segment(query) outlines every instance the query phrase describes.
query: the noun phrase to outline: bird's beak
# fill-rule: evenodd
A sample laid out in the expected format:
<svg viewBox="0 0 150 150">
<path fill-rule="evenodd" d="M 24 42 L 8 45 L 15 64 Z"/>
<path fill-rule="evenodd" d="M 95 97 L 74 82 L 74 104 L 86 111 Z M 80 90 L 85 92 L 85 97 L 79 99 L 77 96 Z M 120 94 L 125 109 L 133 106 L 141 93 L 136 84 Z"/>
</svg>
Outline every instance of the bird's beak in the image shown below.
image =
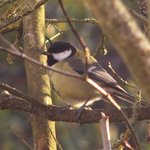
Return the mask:
<svg viewBox="0 0 150 150">
<path fill-rule="evenodd" d="M 43 55 L 50 55 L 50 53 L 48 52 L 42 52 Z"/>
</svg>

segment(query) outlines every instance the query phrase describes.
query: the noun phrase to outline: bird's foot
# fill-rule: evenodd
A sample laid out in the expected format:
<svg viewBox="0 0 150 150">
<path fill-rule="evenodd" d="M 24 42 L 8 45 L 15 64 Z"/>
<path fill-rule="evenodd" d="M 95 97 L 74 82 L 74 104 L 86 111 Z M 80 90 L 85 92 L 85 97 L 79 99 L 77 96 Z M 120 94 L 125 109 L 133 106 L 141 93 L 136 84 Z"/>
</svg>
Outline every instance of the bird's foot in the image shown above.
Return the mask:
<svg viewBox="0 0 150 150">
<path fill-rule="evenodd" d="M 59 114 L 61 114 L 65 112 L 65 110 L 71 109 L 72 108 L 70 104 L 67 105 L 62 107 L 61 107 L 59 111 Z"/>
<path fill-rule="evenodd" d="M 87 106 L 83 105 L 81 107 L 77 109 L 75 113 L 76 119 L 78 122 L 80 120 L 81 116 L 85 109 L 86 110 L 91 110 L 91 108 Z"/>
</svg>

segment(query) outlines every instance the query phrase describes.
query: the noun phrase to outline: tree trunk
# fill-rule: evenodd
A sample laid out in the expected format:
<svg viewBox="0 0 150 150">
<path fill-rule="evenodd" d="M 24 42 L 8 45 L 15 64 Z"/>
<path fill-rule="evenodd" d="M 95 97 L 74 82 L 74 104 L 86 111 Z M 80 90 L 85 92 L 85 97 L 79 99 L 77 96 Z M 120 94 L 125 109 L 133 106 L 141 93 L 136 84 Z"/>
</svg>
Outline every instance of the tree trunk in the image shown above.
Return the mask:
<svg viewBox="0 0 150 150">
<path fill-rule="evenodd" d="M 24 53 L 30 57 L 39 61 L 42 63 L 46 63 L 46 57 L 41 55 L 42 51 L 44 51 L 45 47 L 44 41 L 45 37 L 44 38 L 45 28 L 45 15 L 44 6 L 42 6 L 31 14 L 23 18 L 23 35 L 24 49 Z M 27 79 L 28 89 L 28 94 L 44 104 L 52 104 L 52 101 L 50 97 L 50 87 L 48 75 L 46 70 L 41 68 L 38 66 L 29 62 L 25 61 L 25 66 Z M 48 149 L 56 150 L 56 143 L 53 137 L 54 135 L 55 137 L 55 123 L 47 120 L 38 116 L 33 115 L 31 118 L 31 122 L 33 135 L 34 145 L 34 149 L 39 150 L 50 150 Z M 38 0 L 34 0 L 30 1 L 30 0 L 28 2 L 28 7 L 32 7 L 34 4 L 38 2 Z M 53 136 L 51 133 L 52 130 Z"/>
<path fill-rule="evenodd" d="M 122 57 L 127 65 L 129 70 L 143 92 L 145 96 L 146 96 L 148 100 L 150 97 L 150 79 L 149 81 L 150 73 L 150 44 L 148 40 L 144 34 L 142 33 L 135 20 L 130 14 L 123 4 L 118 0 L 86 0 L 88 4 L 94 13 L 97 18 L 99 19 L 100 25 L 100 26 L 105 34 L 106 34 L 110 41 L 114 46 Z"/>
</svg>

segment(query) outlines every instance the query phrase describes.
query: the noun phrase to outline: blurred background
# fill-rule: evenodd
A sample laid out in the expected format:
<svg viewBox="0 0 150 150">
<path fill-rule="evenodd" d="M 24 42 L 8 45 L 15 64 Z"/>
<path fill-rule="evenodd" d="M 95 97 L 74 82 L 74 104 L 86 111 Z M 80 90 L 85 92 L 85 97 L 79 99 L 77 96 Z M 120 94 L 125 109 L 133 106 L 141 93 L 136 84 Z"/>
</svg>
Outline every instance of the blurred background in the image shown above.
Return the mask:
<svg viewBox="0 0 150 150">
<path fill-rule="evenodd" d="M 101 64 L 110 74 L 116 78 L 112 72 L 108 67 L 108 63 L 110 62 L 113 68 L 121 78 L 128 81 L 134 86 L 134 81 L 131 77 L 125 64 L 107 38 L 105 40 L 105 45 L 102 50 L 100 47 L 100 43 L 102 40 L 103 36 L 102 32 L 96 24 L 88 23 L 74 23 L 75 26 L 80 35 L 84 40 L 87 46 L 91 49 L 93 53 L 97 50 L 99 50 L 98 55 L 96 56 L 98 60 Z M 26 113 L 12 110 L 2 110 L 0 113 L 0 150 L 26 150 L 30 149 L 22 142 L 23 139 L 33 146 L 32 141 L 32 133 L 30 125 L 30 115 Z M 102 148 L 101 143 L 100 128 L 98 124 L 92 124 L 80 125 L 75 123 L 71 123 L 57 122 L 56 125 L 57 134 L 57 138 L 59 142 L 64 150 L 97 150 Z M 13 58 L 13 62 L 11 63 L 9 55 L 4 52 L 0 52 L 0 82 L 5 83 L 22 91 L 27 93 L 27 87 L 26 78 L 23 60 L 17 57 Z M 81 48 L 76 38 L 70 29 L 67 23 L 60 23 L 50 24 L 46 21 L 46 28 L 45 32 L 46 36 L 50 38 L 54 36 L 61 31 L 65 31 L 61 35 L 54 39 L 54 41 L 67 41 L 75 45 L 79 48 Z M 71 18 L 80 19 L 90 18 L 94 18 L 87 5 L 87 4 L 80 0 L 63 0 L 68 13 Z M 57 0 L 50 0 L 45 4 L 46 12 L 46 19 L 64 19 L 64 16 L 60 7 Z M 136 131 L 139 137 L 142 144 L 143 149 L 148 150 L 150 147 L 146 143 L 146 121 L 142 121 L 135 124 Z M 112 143 L 119 139 L 120 134 L 124 131 L 125 127 L 123 123 L 111 123 L 111 137 Z M 126 6 L 132 9 L 141 14 L 141 11 L 138 4 L 136 0 L 123 0 Z M 16 33 L 15 31 L 5 34 L 5 36 L 11 43 L 15 42 Z M 128 85 L 123 87 L 128 90 L 134 94 L 136 94 L 137 90 L 129 89 Z M 143 30 L 143 25 L 141 21 L 137 19 L 137 21 L 140 26 Z"/>
</svg>

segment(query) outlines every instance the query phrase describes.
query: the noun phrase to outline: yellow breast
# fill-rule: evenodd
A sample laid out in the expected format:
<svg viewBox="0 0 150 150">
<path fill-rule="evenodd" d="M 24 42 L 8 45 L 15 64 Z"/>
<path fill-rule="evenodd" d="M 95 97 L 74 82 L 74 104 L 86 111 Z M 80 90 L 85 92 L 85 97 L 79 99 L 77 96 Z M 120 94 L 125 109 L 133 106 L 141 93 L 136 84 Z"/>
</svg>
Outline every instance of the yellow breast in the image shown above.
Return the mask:
<svg viewBox="0 0 150 150">
<path fill-rule="evenodd" d="M 79 79 L 74 78 L 62 75 L 54 72 L 50 72 L 51 80 L 56 91 L 58 92 L 62 99 L 63 100 L 73 105 L 82 105 L 86 100 L 90 100 L 91 101 L 95 99 L 100 97 L 100 94 L 90 85 L 87 82 L 79 80 Z M 56 68 L 62 70 L 66 72 L 70 72 L 76 74 L 76 72 L 75 72 L 69 67 L 67 62 L 60 62 L 62 63 L 58 63 L 54 65 L 53 64 L 53 68 Z"/>
</svg>

